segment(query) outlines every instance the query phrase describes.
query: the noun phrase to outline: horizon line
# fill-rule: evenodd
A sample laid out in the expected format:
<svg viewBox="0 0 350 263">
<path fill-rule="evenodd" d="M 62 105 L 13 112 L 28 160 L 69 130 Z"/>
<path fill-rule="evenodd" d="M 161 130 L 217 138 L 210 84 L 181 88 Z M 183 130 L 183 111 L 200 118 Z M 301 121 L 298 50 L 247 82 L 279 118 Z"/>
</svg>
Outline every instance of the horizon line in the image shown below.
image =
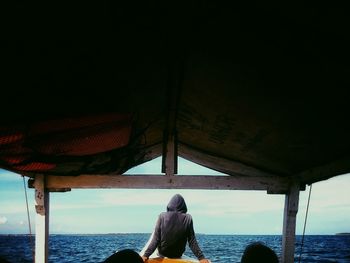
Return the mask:
<svg viewBox="0 0 350 263">
<path fill-rule="evenodd" d="M 110 232 L 112 233 L 49 233 L 49 235 L 133 235 L 135 234 L 150 235 L 153 233 L 149 232 L 114 232 L 116 233 Z M 205 233 L 196 233 L 196 235 L 215 235 L 224 236 L 222 235 L 229 236 L 283 236 L 283 234 L 235 234 Z M 326 234 L 305 234 L 304 236 L 330 236 L 339 235 L 337 236 L 346 235 L 350 235 L 350 232 L 340 232 L 342 233 Z M 35 234 L 23 233 L 7 233 L 9 234 L 4 233 L 0 233 L 0 236 L 9 236 L 13 235 L 30 236 L 35 236 Z M 302 234 L 296 234 L 296 236 L 303 236 Z"/>
</svg>

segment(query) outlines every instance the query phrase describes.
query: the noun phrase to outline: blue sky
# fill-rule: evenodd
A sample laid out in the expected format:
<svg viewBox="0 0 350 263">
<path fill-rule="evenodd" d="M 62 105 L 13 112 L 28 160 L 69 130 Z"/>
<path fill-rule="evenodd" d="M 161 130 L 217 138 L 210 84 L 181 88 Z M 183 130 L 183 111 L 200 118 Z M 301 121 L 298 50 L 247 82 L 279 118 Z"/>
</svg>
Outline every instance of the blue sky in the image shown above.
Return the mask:
<svg viewBox="0 0 350 263">
<path fill-rule="evenodd" d="M 74 189 L 70 192 L 62 193 L 50 193 L 50 233 L 148 233 L 152 232 L 158 214 L 164 211 L 169 199 L 176 193 L 182 194 L 187 202 L 188 210 L 194 220 L 194 225 L 196 233 L 217 234 L 281 234 L 283 218 L 284 195 L 269 195 L 264 191 L 182 190 L 158 190 L 98 189 L 84 190 Z M 306 233 L 307 234 L 333 234 L 339 232 L 350 232 L 350 174 L 346 174 L 313 184 Z M 23 233 L 29 232 L 23 183 L 23 177 L 0 169 L 0 234 Z M 179 163 L 179 174 L 220 174 L 199 166 L 180 158 Z M 300 193 L 300 201 L 297 222 L 297 234 L 302 234 L 309 187 L 304 191 Z M 158 158 L 141 166 L 129 171 L 128 173 L 160 173 L 161 159 Z M 34 196 L 34 189 L 27 189 L 31 222 L 33 231 L 35 227 Z"/>
</svg>

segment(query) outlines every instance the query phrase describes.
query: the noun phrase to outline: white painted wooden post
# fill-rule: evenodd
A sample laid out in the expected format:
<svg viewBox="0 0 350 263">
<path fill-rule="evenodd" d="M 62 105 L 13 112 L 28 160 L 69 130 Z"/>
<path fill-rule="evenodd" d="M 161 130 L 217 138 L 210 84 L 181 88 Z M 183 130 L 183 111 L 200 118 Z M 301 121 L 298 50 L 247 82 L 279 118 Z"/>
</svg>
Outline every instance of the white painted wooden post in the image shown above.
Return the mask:
<svg viewBox="0 0 350 263">
<path fill-rule="evenodd" d="M 295 182 L 290 187 L 288 194 L 286 194 L 285 199 L 284 215 L 283 228 L 282 251 L 281 263 L 294 263 L 295 243 L 296 217 L 298 211 L 299 199 L 299 195 L 300 185 Z"/>
<path fill-rule="evenodd" d="M 36 226 L 35 233 L 36 231 L 35 240 L 35 263 L 48 263 L 48 249 L 49 227 L 49 192 L 45 188 L 45 179 L 43 175 L 36 175 L 34 184 L 35 188 L 35 196 L 36 206 L 35 204 L 36 212 Z"/>
</svg>

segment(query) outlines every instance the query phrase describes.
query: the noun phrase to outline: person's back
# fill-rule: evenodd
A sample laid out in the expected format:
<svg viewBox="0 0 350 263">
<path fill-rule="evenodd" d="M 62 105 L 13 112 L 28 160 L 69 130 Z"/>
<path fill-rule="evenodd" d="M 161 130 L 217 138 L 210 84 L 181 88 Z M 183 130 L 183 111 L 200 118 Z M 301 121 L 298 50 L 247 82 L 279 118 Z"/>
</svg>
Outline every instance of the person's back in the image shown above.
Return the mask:
<svg viewBox="0 0 350 263">
<path fill-rule="evenodd" d="M 158 249 L 159 256 L 174 258 L 180 258 L 183 254 L 185 250 L 187 242 L 188 241 L 190 248 L 197 258 L 203 262 L 208 262 L 205 258 L 196 240 L 193 227 L 193 223 L 191 215 L 187 214 L 187 207 L 182 195 L 176 194 L 171 199 L 167 207 L 167 212 L 161 213 L 158 218 L 152 239 L 143 256 L 145 262 L 157 247 Z"/>
<path fill-rule="evenodd" d="M 189 215 L 176 213 L 176 212 L 162 213 L 159 218 L 161 227 L 161 231 L 160 234 L 161 238 L 160 244 L 158 248 L 160 254 L 172 258 L 176 258 L 181 257 L 185 249 L 187 241 L 187 235 L 188 227 L 190 223 Z M 170 227 L 164 227 L 168 225 Z"/>
<path fill-rule="evenodd" d="M 258 242 L 254 242 L 246 247 L 241 259 L 241 263 L 277 263 L 279 262 L 278 258 L 276 254 L 273 250 L 262 243 Z"/>
</svg>

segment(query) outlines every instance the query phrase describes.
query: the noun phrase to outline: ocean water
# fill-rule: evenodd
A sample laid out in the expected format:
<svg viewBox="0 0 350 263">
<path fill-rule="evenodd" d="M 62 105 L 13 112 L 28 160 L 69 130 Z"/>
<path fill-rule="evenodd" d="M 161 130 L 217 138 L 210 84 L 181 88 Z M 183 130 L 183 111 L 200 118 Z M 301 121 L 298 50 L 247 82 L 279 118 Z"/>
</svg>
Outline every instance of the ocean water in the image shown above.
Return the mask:
<svg viewBox="0 0 350 263">
<path fill-rule="evenodd" d="M 108 234 L 104 235 L 50 235 L 49 242 L 49 262 L 68 263 L 86 262 L 91 263 L 101 262 L 117 250 L 129 248 L 138 251 L 142 249 L 149 237 L 149 234 Z M 197 239 L 206 257 L 210 259 L 213 263 L 239 262 L 245 247 L 252 242 L 259 241 L 263 242 L 272 248 L 280 257 L 281 251 L 281 243 L 282 237 L 278 235 L 211 235 L 197 234 Z M 350 236 L 345 236 L 328 235 L 324 236 L 305 236 L 301 262 L 309 263 L 314 262 L 337 262 L 341 263 L 350 262 Z M 33 262 L 32 257 L 32 253 L 29 236 L 25 235 L 0 235 L 0 263 L 2 258 L 7 260 L 12 263 L 26 263 Z M 295 262 L 298 262 L 299 257 L 301 237 L 297 235 Z M 194 256 L 188 247 L 185 254 L 193 258 Z"/>
</svg>

